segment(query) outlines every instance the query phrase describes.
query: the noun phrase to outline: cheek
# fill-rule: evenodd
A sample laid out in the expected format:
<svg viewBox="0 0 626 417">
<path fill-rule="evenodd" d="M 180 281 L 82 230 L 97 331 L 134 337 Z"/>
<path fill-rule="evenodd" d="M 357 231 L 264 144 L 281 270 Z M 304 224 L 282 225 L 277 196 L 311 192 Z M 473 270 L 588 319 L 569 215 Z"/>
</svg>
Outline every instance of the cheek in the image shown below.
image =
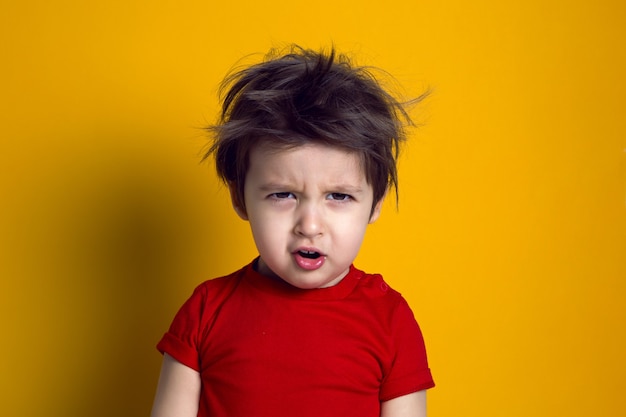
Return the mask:
<svg viewBox="0 0 626 417">
<path fill-rule="evenodd" d="M 288 226 L 285 221 L 276 216 L 260 215 L 250 216 L 249 220 L 252 232 L 255 240 L 259 246 L 269 246 L 273 243 L 278 243 L 283 239 L 288 230 Z"/>
<path fill-rule="evenodd" d="M 368 223 L 368 217 L 359 216 L 357 215 L 338 223 L 337 226 L 337 237 L 339 237 L 351 246 L 359 246 L 363 239 Z"/>
</svg>

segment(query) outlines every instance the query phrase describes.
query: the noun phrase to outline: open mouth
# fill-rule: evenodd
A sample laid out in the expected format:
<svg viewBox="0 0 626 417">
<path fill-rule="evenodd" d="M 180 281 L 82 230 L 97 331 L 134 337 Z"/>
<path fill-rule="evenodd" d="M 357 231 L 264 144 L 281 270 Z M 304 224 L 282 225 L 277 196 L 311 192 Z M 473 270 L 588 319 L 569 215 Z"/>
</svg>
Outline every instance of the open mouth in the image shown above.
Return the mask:
<svg viewBox="0 0 626 417">
<path fill-rule="evenodd" d="M 313 250 L 307 250 L 307 248 L 303 248 L 293 252 L 295 262 L 298 266 L 304 270 L 311 271 L 316 270 L 320 268 L 324 265 L 326 259 L 326 255 L 311 248 Z"/>
<path fill-rule="evenodd" d="M 318 252 L 312 251 L 307 251 L 301 250 L 296 252 L 304 258 L 311 259 L 316 259 L 320 257 L 322 255 Z"/>
</svg>

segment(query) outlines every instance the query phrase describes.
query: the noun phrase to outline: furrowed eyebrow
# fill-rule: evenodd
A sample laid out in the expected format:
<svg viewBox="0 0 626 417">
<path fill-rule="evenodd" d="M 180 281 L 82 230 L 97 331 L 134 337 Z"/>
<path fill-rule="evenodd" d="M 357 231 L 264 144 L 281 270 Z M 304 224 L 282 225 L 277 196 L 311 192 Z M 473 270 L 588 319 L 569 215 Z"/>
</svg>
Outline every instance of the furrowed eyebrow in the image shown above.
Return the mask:
<svg viewBox="0 0 626 417">
<path fill-rule="evenodd" d="M 365 190 L 360 186 L 348 184 L 331 184 L 325 187 L 325 192 L 330 192 L 354 195 L 362 194 Z M 258 190 L 265 192 L 274 192 L 284 190 L 290 190 L 294 188 L 294 185 L 287 182 L 270 182 L 259 185 Z"/>
<path fill-rule="evenodd" d="M 349 185 L 345 184 L 337 184 L 339 185 L 334 185 L 329 187 L 329 189 L 333 192 L 345 194 L 359 194 L 363 193 L 363 188 L 356 186 Z"/>
<path fill-rule="evenodd" d="M 287 190 L 293 187 L 292 186 L 286 183 L 267 183 L 259 186 L 259 190 L 270 192 L 268 191 Z"/>
</svg>

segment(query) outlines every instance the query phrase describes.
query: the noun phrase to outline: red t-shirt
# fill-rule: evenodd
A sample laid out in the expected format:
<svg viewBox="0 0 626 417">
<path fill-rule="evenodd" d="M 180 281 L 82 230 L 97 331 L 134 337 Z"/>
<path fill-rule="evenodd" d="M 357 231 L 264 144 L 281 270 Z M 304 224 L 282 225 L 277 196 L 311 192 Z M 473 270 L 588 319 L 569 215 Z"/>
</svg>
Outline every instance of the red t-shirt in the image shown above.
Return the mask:
<svg viewBox="0 0 626 417">
<path fill-rule="evenodd" d="M 380 417 L 380 402 L 435 386 L 428 366 L 422 334 L 407 303 L 399 293 L 389 288 L 380 275 L 367 274 L 352 267 L 346 277 L 335 286 L 321 289 L 301 290 L 281 281 L 257 274 L 251 264 L 228 276 L 207 281 L 199 286 L 177 314 L 169 330 L 160 341 L 157 348 L 200 373 L 202 384 L 198 416 L 215 417 L 302 417 L 339 416 Z"/>
</svg>

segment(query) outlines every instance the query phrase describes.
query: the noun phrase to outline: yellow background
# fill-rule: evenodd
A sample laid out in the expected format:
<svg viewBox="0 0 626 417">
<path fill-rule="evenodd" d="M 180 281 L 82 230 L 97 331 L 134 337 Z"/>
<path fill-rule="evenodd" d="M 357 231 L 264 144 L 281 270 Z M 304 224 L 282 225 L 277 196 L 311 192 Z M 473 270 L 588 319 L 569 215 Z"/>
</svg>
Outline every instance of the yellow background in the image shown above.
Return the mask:
<svg viewBox="0 0 626 417">
<path fill-rule="evenodd" d="M 353 52 L 359 63 L 380 66 L 394 75 L 410 97 L 429 87 L 435 92 L 413 114 L 420 127 L 402 156 L 400 210 L 387 203 L 382 219 L 371 228 L 356 265 L 380 273 L 409 300 L 423 329 L 437 386 L 429 395 L 429 416 L 614 416 L 623 413 L 626 366 L 626 101 L 626 6 L 617 0 L 441 1 L 184 1 L 3 1 L 0 11 L 0 134 L 0 314 L 1 318 L 0 411 L 1 416 L 133 416 L 148 415 L 161 360 L 154 346 L 183 300 L 200 280 L 229 272 L 252 259 L 255 251 L 246 224 L 236 217 L 210 166 L 197 164 L 204 139 L 201 127 L 214 119 L 217 107 L 216 84 L 240 57 L 292 42 L 316 49 L 334 43 L 338 49 Z"/>
</svg>

